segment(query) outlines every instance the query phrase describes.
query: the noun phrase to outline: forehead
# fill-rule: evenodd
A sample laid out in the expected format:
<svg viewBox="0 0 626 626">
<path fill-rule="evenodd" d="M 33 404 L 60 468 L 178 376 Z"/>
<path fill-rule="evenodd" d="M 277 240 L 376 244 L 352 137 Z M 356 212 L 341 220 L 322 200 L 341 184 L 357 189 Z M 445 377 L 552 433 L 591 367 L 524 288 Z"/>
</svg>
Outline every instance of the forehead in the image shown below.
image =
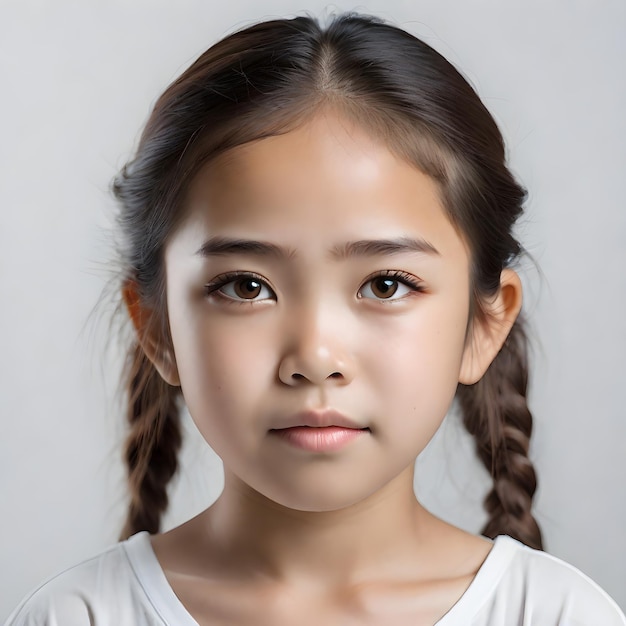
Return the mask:
<svg viewBox="0 0 626 626">
<path fill-rule="evenodd" d="M 265 138 L 234 148 L 204 166 L 191 182 L 184 203 L 185 218 L 180 230 L 203 237 L 216 235 L 274 240 L 298 248 L 313 245 L 329 248 L 348 240 L 371 238 L 412 236 L 426 239 L 438 248 L 461 250 L 465 253 L 465 247 L 442 206 L 437 182 L 412 165 L 396 156 L 381 142 L 350 121 L 328 112 L 317 115 L 300 126 L 284 134 Z"/>
</svg>

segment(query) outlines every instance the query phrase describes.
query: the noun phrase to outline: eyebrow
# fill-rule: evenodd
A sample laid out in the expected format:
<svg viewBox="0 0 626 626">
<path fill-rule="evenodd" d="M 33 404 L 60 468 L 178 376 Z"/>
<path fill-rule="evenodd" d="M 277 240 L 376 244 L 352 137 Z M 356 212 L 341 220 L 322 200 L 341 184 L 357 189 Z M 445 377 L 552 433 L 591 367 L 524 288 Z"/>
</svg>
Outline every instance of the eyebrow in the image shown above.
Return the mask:
<svg viewBox="0 0 626 626">
<path fill-rule="evenodd" d="M 196 255 L 206 258 L 207 257 L 234 254 L 243 254 L 261 256 L 271 256 L 284 257 L 291 256 L 291 253 L 283 247 L 270 243 L 261 241 L 246 239 L 230 238 L 217 236 L 209 239 L 197 250 Z"/>
<path fill-rule="evenodd" d="M 424 253 L 428 254 L 439 255 L 439 251 L 429 242 L 422 238 L 400 237 L 389 239 L 361 240 L 347 243 L 333 248 L 333 254 L 339 257 L 343 258 L 355 256 L 368 256 L 400 254 L 410 252 Z"/>
<path fill-rule="evenodd" d="M 406 253 L 423 253 L 435 255 L 440 255 L 439 251 L 429 242 L 422 238 L 400 237 L 399 238 L 363 240 L 349 242 L 332 248 L 331 252 L 333 256 L 343 259 L 358 256 L 367 256 L 390 255 Z M 216 236 L 209 239 L 197 250 L 196 255 L 206 258 L 213 256 L 240 254 L 258 256 L 270 256 L 282 258 L 294 257 L 295 251 L 271 243 L 255 240 Z"/>
</svg>

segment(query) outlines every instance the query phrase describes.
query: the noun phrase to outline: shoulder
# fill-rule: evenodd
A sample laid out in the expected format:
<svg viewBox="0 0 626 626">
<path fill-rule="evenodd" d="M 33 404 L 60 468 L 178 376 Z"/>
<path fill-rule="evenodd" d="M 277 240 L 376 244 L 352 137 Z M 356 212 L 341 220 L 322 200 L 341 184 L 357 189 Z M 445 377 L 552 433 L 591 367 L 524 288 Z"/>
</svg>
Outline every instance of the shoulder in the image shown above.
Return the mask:
<svg viewBox="0 0 626 626">
<path fill-rule="evenodd" d="M 575 567 L 549 554 L 532 549 L 508 537 L 499 537 L 490 556 L 485 563 L 486 573 L 491 573 L 491 592 L 485 610 L 491 612 L 503 611 L 506 607 L 509 615 L 512 607 L 518 607 L 520 615 L 528 616 L 531 624 L 556 624 L 564 626 L 583 626 L 599 624 L 606 626 L 626 626 L 626 619 L 616 603 L 591 579 Z"/>
<path fill-rule="evenodd" d="M 149 616 L 152 611 L 147 597 L 143 592 L 141 584 L 135 573 L 132 560 L 129 555 L 137 554 L 149 547 L 149 536 L 145 533 L 140 533 L 129 540 L 118 544 L 96 556 L 82 562 L 50 579 L 25 598 L 8 619 L 5 626 L 41 626 L 45 625 L 84 626 L 94 624 L 159 624 L 163 622 L 148 619 L 138 620 L 139 615 Z"/>
</svg>

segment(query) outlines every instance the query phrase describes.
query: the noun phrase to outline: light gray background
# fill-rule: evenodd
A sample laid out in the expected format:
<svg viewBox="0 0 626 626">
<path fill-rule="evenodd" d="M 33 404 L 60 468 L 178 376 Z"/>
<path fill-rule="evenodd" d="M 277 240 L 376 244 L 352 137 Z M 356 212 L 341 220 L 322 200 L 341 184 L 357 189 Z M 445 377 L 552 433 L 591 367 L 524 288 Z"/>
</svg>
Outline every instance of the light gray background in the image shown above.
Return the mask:
<svg viewBox="0 0 626 626">
<path fill-rule="evenodd" d="M 318 15 L 337 9 L 359 9 L 379 14 L 420 35 L 465 72 L 499 122 L 509 145 L 512 167 L 530 190 L 528 213 L 520 229 L 524 243 L 541 268 L 543 277 L 525 261 L 526 305 L 537 338 L 531 402 L 537 421 L 532 453 L 541 479 L 536 508 L 549 551 L 575 564 L 606 588 L 626 608 L 626 423 L 624 406 L 626 327 L 626 215 L 624 193 L 626 154 L 626 3 L 622 1 L 526 0 L 386 0 L 328 5 L 317 0 L 141 1 L 4 0 L 0 7 L 0 177 L 0 407 L 2 422 L 0 441 L 0 620 L 38 581 L 107 546 L 116 538 L 123 512 L 122 476 L 118 456 L 123 423 L 114 394 L 121 354 L 107 333 L 107 307 L 89 317 L 107 278 L 107 225 L 112 203 L 108 193 L 109 180 L 129 156 L 156 95 L 206 47 L 227 32 L 261 18 L 309 10 Z M 482 518 L 480 502 L 487 484 L 467 439 L 450 419 L 420 462 L 418 490 L 435 511 L 466 528 L 478 531 Z M 214 498 L 221 488 L 221 465 L 195 437 L 188 443 L 167 526 L 180 522 Z"/>
</svg>

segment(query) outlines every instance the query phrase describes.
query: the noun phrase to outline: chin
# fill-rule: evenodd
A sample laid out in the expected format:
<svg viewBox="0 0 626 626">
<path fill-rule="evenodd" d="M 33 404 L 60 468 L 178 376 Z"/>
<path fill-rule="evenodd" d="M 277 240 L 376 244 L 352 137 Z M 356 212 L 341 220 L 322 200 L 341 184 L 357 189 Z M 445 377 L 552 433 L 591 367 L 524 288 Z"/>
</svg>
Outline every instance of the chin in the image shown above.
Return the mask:
<svg viewBox="0 0 626 626">
<path fill-rule="evenodd" d="M 362 485 L 346 482 L 339 484 L 329 481 L 320 481 L 308 480 L 302 484 L 282 485 L 273 484 L 272 489 L 260 491 L 263 496 L 282 507 L 296 511 L 311 513 L 327 513 L 344 510 L 353 507 L 370 499 L 380 492 L 381 485 L 376 484 Z"/>
</svg>

